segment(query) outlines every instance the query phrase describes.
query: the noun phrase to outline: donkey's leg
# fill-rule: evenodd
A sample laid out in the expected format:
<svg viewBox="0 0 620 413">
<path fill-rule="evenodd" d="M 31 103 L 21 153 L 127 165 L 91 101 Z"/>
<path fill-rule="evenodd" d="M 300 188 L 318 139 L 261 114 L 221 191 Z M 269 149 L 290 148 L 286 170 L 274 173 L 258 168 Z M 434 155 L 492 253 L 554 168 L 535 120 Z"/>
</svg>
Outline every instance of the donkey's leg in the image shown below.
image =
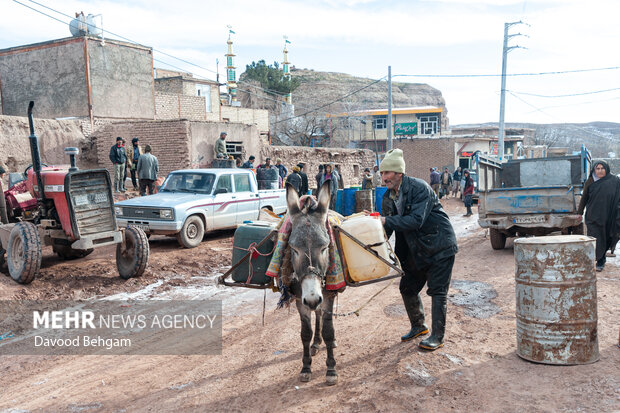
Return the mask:
<svg viewBox="0 0 620 413">
<path fill-rule="evenodd" d="M 322 312 L 320 306 L 315 312 L 315 323 L 314 338 L 313 343 L 311 347 L 311 355 L 313 356 L 317 354 L 320 348 L 322 341 L 321 335 L 322 329 Z"/>
<path fill-rule="evenodd" d="M 312 360 L 310 352 L 310 344 L 312 337 L 311 311 L 307 307 L 302 304 L 300 299 L 296 299 L 297 308 L 300 315 L 301 323 L 301 338 L 303 346 L 303 366 L 299 376 L 300 381 L 307 382 L 311 380 L 311 364 Z"/>
<path fill-rule="evenodd" d="M 326 363 L 327 367 L 326 382 L 329 385 L 335 385 L 338 380 L 338 375 L 336 369 L 336 362 L 334 357 L 335 335 L 332 316 L 333 306 L 335 294 L 331 293 L 324 293 L 324 297 L 326 297 L 323 308 L 323 318 L 322 335 L 326 344 L 327 352 L 327 358 Z"/>
</svg>

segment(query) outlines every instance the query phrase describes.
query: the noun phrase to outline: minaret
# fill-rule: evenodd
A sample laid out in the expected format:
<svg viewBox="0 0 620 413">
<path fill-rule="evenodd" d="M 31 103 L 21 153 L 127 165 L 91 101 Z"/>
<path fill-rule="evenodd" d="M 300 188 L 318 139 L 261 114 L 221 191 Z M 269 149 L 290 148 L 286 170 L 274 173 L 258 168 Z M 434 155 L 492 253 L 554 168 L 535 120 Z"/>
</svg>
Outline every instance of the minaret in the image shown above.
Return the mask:
<svg viewBox="0 0 620 413">
<path fill-rule="evenodd" d="M 284 36 L 285 42 L 283 53 L 284 58 L 283 59 L 282 65 L 283 75 L 285 79 L 290 80 L 291 76 L 289 67 L 290 63 L 288 60 L 288 55 L 287 44 L 290 44 L 290 42 L 287 37 L 288 36 Z M 290 92 L 285 96 L 285 100 L 287 104 L 292 104 L 292 94 Z"/>
<path fill-rule="evenodd" d="M 227 63 L 226 67 L 227 77 L 227 87 L 228 93 L 230 98 L 231 106 L 235 106 L 237 105 L 233 102 L 237 102 L 237 91 L 236 76 L 234 63 L 234 59 L 235 55 L 233 52 L 231 34 L 236 34 L 228 25 L 229 31 L 229 36 L 227 41 L 228 47 L 228 53 L 225 55 Z"/>
</svg>

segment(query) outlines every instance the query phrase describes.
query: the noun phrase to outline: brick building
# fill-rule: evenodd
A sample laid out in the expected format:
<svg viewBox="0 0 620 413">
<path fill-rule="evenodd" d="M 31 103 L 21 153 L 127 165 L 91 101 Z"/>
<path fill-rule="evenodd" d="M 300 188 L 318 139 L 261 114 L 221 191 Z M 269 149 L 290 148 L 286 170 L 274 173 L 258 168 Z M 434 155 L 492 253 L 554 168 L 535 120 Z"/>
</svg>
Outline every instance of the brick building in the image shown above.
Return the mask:
<svg viewBox="0 0 620 413">
<path fill-rule="evenodd" d="M 116 137 L 121 136 L 129 143 L 133 137 L 139 137 L 141 146 L 148 144 L 152 146 L 153 154 L 159 158 L 160 176 L 166 176 L 170 171 L 185 168 L 202 168 L 210 166 L 213 159 L 215 141 L 219 136 L 219 132 L 223 130 L 227 131 L 228 135 L 227 145 L 238 151 L 243 160 L 253 154 L 259 158 L 262 148 L 267 144 L 266 139 L 260 139 L 256 125 L 250 125 L 235 123 L 226 124 L 211 122 L 195 122 L 187 120 L 163 120 L 159 121 L 135 121 L 111 123 L 100 128 L 91 137 L 95 147 L 97 164 L 113 172 L 108 156 L 111 146 L 115 144 Z"/>
<path fill-rule="evenodd" d="M 0 96 L 2 115 L 25 116 L 29 100 L 35 100 L 35 116 L 41 118 L 85 117 L 94 125 L 94 118 L 119 119 L 154 119 L 155 112 L 152 67 L 152 48 L 110 39 L 103 40 L 95 36 L 86 35 L 55 40 L 0 50 Z"/>
</svg>

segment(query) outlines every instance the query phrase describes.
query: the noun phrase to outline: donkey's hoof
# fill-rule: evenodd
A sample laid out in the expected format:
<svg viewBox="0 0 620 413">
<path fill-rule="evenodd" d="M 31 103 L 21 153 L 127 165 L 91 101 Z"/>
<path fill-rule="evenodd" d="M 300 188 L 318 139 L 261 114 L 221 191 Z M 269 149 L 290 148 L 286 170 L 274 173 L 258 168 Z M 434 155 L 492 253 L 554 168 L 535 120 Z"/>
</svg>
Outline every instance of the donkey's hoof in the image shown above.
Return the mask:
<svg viewBox="0 0 620 413">
<path fill-rule="evenodd" d="M 337 348 L 338 346 L 336 340 L 334 340 L 333 343 L 333 348 Z"/>
<path fill-rule="evenodd" d="M 338 381 L 338 375 L 335 373 L 332 374 L 334 375 L 329 375 L 329 373 L 326 377 L 326 384 L 329 386 L 336 385 Z"/>
<path fill-rule="evenodd" d="M 301 372 L 299 376 L 299 380 L 302 382 L 309 382 L 311 379 L 312 373 L 310 372 Z"/>
<path fill-rule="evenodd" d="M 315 356 L 319 351 L 320 347 L 319 345 L 312 345 L 311 348 L 311 356 Z"/>
</svg>

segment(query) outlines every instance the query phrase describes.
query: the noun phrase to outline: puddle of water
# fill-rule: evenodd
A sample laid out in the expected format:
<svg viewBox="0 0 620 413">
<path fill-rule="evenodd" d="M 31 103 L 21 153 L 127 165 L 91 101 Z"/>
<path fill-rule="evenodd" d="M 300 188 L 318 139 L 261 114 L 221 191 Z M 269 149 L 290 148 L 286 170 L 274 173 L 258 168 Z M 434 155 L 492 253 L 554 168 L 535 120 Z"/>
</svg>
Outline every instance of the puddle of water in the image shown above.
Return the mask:
<svg viewBox="0 0 620 413">
<path fill-rule="evenodd" d="M 449 299 L 452 304 L 465 308 L 464 315 L 475 318 L 483 319 L 490 318 L 502 310 L 491 301 L 497 297 L 497 293 L 491 284 L 477 281 L 452 280 L 451 285 L 451 292 L 449 295 Z"/>
</svg>

